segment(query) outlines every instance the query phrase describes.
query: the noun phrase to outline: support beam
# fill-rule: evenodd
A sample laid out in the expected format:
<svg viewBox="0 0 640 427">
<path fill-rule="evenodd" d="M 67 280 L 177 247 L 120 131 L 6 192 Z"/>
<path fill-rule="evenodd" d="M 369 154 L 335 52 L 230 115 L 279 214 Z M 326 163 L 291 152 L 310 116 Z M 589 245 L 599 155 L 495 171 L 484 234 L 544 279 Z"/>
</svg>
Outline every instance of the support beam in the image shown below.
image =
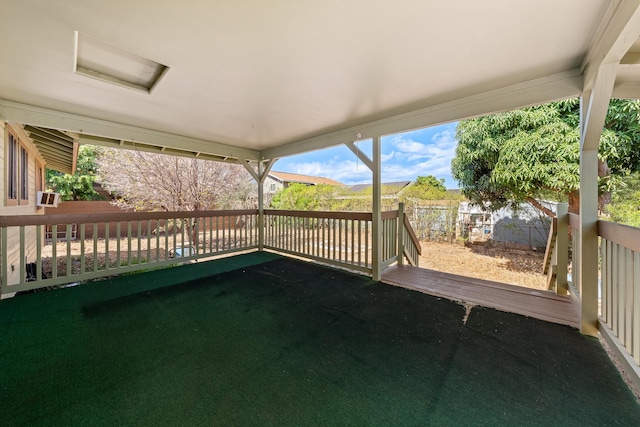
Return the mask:
<svg viewBox="0 0 640 427">
<path fill-rule="evenodd" d="M 372 219 L 372 278 L 375 282 L 381 280 L 381 272 L 382 236 L 381 200 L 381 137 L 376 135 L 373 139 L 373 144 L 372 176 L 373 180 L 372 185 L 373 200 Z"/>
<path fill-rule="evenodd" d="M 617 67 L 617 63 L 608 63 L 600 66 L 596 80 L 593 85 L 591 90 L 586 92 L 581 99 L 581 150 L 598 150 L 599 144 L 615 82 Z M 582 101 L 586 101 L 583 106 Z"/>
<path fill-rule="evenodd" d="M 497 112 L 511 110 L 537 104 L 579 96 L 582 91 L 582 75 L 580 69 L 570 71 L 502 88 L 483 92 L 460 98 L 435 100 L 427 107 L 350 127 L 322 135 L 263 150 L 261 154 L 263 158 L 283 157 L 343 144 L 356 140 L 359 133 L 363 140 L 377 136 L 398 133 Z"/>
<path fill-rule="evenodd" d="M 241 163 L 254 179 L 259 185 L 260 183 L 260 178 L 257 171 L 254 169 L 250 161 L 244 161 Z"/>
<path fill-rule="evenodd" d="M 345 145 L 355 154 L 357 158 L 361 161 L 372 171 L 373 171 L 374 167 L 373 162 L 365 153 L 360 150 L 354 142 L 346 142 Z"/>
<path fill-rule="evenodd" d="M 79 133 L 80 134 L 136 143 L 157 147 L 158 151 L 162 148 L 179 148 L 180 150 L 226 158 L 255 160 L 259 159 L 259 151 L 241 148 L 217 142 L 198 139 L 143 128 L 54 110 L 4 100 L 0 100 L 0 115 L 8 121 Z"/>
<path fill-rule="evenodd" d="M 264 183 L 272 167 L 278 159 L 272 159 L 267 161 L 261 161 L 257 162 L 257 170 L 254 169 L 249 161 L 242 162 L 243 165 L 256 181 L 258 188 L 258 251 L 264 251 Z"/>
<path fill-rule="evenodd" d="M 640 36 L 640 0 L 613 0 L 603 22 L 594 38 L 594 42 L 584 60 L 582 67 L 584 77 L 583 90 L 592 90 L 601 64 L 614 63 L 619 63 L 632 45 Z"/>
</svg>

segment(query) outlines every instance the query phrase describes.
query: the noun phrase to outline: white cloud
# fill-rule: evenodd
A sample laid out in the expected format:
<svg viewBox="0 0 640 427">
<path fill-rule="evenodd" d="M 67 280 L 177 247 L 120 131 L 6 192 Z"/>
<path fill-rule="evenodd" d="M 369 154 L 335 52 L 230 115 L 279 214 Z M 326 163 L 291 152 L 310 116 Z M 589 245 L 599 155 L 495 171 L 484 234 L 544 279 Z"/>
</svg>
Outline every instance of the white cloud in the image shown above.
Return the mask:
<svg viewBox="0 0 640 427">
<path fill-rule="evenodd" d="M 392 153 L 386 154 L 382 154 L 381 157 L 381 162 L 385 162 L 389 161 L 394 158 L 395 152 L 395 151 L 390 152 Z"/>
<path fill-rule="evenodd" d="M 448 186 L 452 187 L 456 185 L 451 176 L 451 161 L 455 155 L 455 151 L 457 143 L 455 139 L 455 126 L 448 126 L 441 131 L 436 133 L 429 139 L 425 139 L 424 130 L 395 136 L 389 141 L 392 147 L 392 151 L 381 156 L 382 166 L 382 179 L 387 182 L 398 181 L 413 181 L 418 176 L 434 175 L 438 178 L 445 178 Z M 329 158 L 307 161 L 291 161 L 287 164 L 286 171 L 307 175 L 327 177 L 349 185 L 371 182 L 372 175 L 368 167 L 350 153 L 346 154 L 336 155 Z M 423 142 L 413 140 L 422 137 Z"/>
<path fill-rule="evenodd" d="M 405 139 L 401 136 L 396 136 L 392 142 L 395 147 L 402 153 L 423 153 L 428 146 L 419 142 L 414 141 Z"/>
</svg>

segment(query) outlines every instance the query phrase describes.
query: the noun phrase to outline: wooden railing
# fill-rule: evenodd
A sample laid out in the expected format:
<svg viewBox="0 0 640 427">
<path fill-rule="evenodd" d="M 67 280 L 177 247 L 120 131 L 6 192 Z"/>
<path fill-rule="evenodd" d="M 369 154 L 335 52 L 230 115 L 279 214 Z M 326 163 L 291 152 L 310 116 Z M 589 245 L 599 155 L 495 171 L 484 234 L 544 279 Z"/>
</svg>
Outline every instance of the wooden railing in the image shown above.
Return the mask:
<svg viewBox="0 0 640 427">
<path fill-rule="evenodd" d="M 600 314 L 600 329 L 605 337 L 616 338 L 615 345 L 624 353 L 620 356 L 626 359 L 636 371 L 636 375 L 640 376 L 640 228 L 633 227 L 605 221 L 598 221 L 598 228 L 601 239 L 601 284 L 600 293 L 601 297 Z"/>
<path fill-rule="evenodd" d="M 257 220 L 258 210 L 239 210 L 235 211 L 165 212 L 118 213 L 110 214 L 32 216 L 0 216 L 0 252 L 1 294 L 11 294 L 16 292 L 71 283 L 143 269 L 154 268 L 258 247 Z M 45 246 L 45 233 L 47 229 L 57 240 Z M 91 239 L 85 239 L 91 233 Z"/>
<path fill-rule="evenodd" d="M 260 248 L 259 210 L 239 210 L 235 211 L 153 212 L 36 216 L 0 216 L 0 294 L 8 294 L 35 289 L 62 285 L 144 269 L 155 268 L 230 253 Z M 371 274 L 373 270 L 372 213 L 292 211 L 266 210 L 264 214 L 264 248 Z M 405 258 L 410 264 L 417 265 L 420 253 L 420 245 L 402 209 L 382 213 L 380 263 L 383 268 L 395 262 L 403 263 Z M 58 237 L 47 243 L 46 235 Z"/>
<path fill-rule="evenodd" d="M 360 212 L 299 211 L 277 210 L 264 210 L 265 234 L 264 248 L 315 260 L 321 262 L 370 274 L 372 273 L 373 253 L 372 214 Z M 400 215 L 398 211 L 382 212 L 381 237 L 382 241 L 381 262 L 382 268 L 403 259 L 399 254 L 405 256 L 409 263 L 417 266 L 420 252 L 420 244 L 404 214 Z M 403 218 L 399 228 L 399 216 Z"/>
<path fill-rule="evenodd" d="M 382 235 L 381 269 L 384 269 L 393 263 L 398 261 L 399 257 L 398 244 L 398 211 L 387 211 L 381 213 L 382 225 L 381 223 Z"/>
<path fill-rule="evenodd" d="M 265 210 L 265 235 L 264 248 L 320 261 L 333 265 L 350 268 L 367 273 L 371 273 L 372 253 L 372 213 L 342 212 L 310 211 Z"/>
<path fill-rule="evenodd" d="M 635 384 L 640 388 L 640 229 L 599 219 L 597 225 L 599 239 L 600 265 L 598 281 L 598 329 L 622 363 L 624 369 Z M 568 233 L 571 237 L 571 278 L 569 291 L 577 306 L 583 305 L 582 286 L 581 252 L 583 243 L 580 228 L 580 216 L 571 212 L 568 216 Z M 561 235 L 559 231 L 555 243 L 556 249 L 568 252 L 569 246 L 564 243 L 560 244 Z"/>
<path fill-rule="evenodd" d="M 404 230 L 401 241 L 402 243 L 401 247 L 405 257 L 409 261 L 410 265 L 419 266 L 419 260 L 421 253 L 421 245 L 412 226 L 411 225 L 407 216 L 402 214 L 403 219 L 402 224 L 402 229 Z M 399 261 L 401 263 L 401 257 Z"/>
</svg>

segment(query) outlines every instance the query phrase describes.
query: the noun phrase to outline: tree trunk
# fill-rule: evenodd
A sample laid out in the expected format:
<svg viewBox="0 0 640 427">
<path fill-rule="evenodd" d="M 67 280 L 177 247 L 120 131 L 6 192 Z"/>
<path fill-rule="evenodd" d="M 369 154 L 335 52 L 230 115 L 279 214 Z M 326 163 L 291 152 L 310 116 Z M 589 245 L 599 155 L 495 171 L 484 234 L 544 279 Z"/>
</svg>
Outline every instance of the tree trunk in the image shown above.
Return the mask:
<svg viewBox="0 0 640 427">
<path fill-rule="evenodd" d="M 536 199 L 529 197 L 525 200 L 536 208 L 544 213 L 551 218 L 557 217 L 556 216 L 556 214 L 551 210 L 537 201 Z"/>
<path fill-rule="evenodd" d="M 570 213 L 579 214 L 580 212 L 580 196 L 579 191 L 575 191 L 573 192 L 568 194 L 568 212 Z"/>
</svg>

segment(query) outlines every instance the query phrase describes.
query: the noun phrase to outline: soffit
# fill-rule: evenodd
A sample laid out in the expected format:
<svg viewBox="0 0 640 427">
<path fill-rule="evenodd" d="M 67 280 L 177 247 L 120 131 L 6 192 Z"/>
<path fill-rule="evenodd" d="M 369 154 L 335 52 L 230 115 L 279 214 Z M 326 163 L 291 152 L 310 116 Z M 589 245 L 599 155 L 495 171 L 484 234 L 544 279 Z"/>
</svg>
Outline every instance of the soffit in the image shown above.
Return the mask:
<svg viewBox="0 0 640 427">
<path fill-rule="evenodd" d="M 79 0 L 6 0 L 0 18 L 0 98 L 26 104 L 250 150 L 264 150 L 468 96 L 580 68 L 591 41 L 612 2 L 604 0 L 539 0 L 531 3 L 502 0 L 436 2 L 420 0 L 368 1 L 207 1 L 159 2 L 150 0 L 95 2 Z M 118 48 L 170 67 L 151 93 L 133 91 L 74 73 L 74 39 L 76 31 Z M 176 138 L 176 149 L 183 143 Z M 113 137 L 106 132 L 98 137 Z"/>
<path fill-rule="evenodd" d="M 75 164 L 77 156 L 77 141 L 72 137 L 61 131 L 34 126 L 26 125 L 24 130 L 32 141 L 46 163 L 46 167 L 57 171 L 69 174 L 73 174 L 75 170 Z"/>
</svg>

